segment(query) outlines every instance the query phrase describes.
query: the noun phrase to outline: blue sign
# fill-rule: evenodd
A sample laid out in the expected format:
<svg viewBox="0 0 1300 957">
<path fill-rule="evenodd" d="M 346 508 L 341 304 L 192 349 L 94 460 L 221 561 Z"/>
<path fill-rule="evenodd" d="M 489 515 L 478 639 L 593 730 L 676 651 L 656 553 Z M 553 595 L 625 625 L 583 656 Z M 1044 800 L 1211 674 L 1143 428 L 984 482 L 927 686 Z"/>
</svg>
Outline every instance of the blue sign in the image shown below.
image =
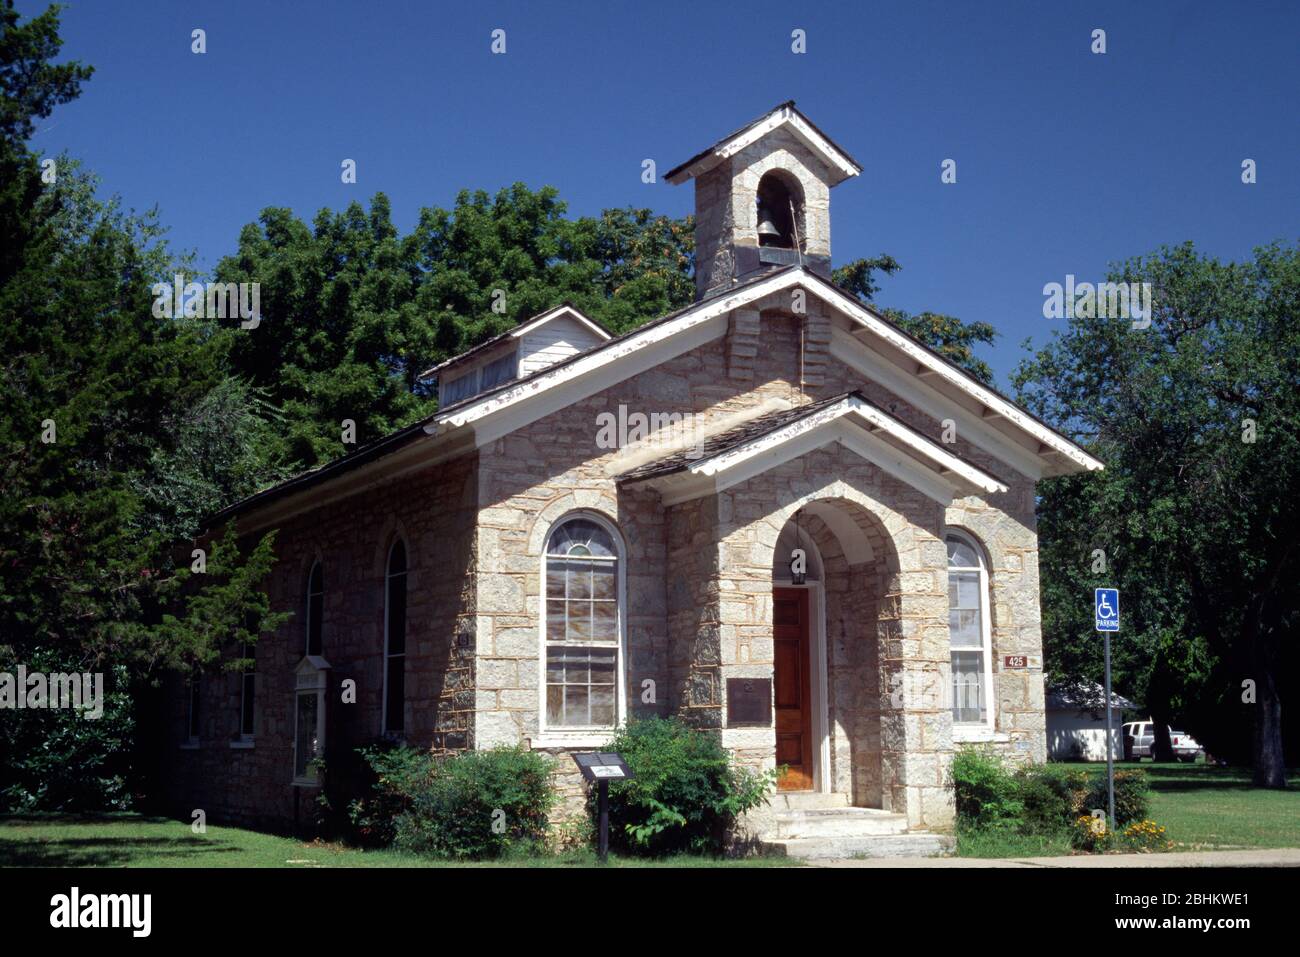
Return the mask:
<svg viewBox="0 0 1300 957">
<path fill-rule="evenodd" d="M 1096 588 L 1095 593 L 1095 606 L 1096 628 L 1097 632 L 1119 632 L 1119 606 L 1118 589 L 1110 588 Z"/>
</svg>

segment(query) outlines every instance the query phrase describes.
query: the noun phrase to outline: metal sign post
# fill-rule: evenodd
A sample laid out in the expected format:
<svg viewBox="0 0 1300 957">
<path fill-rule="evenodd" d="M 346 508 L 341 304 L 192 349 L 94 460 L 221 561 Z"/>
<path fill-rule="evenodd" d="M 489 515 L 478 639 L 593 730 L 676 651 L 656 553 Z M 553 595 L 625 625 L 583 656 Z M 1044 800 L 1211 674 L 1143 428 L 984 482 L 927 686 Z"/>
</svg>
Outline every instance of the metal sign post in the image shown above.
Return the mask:
<svg viewBox="0 0 1300 957">
<path fill-rule="evenodd" d="M 602 864 L 606 863 L 608 852 L 608 786 L 610 780 L 626 780 L 636 777 L 618 753 L 590 753 L 574 754 L 573 756 L 586 782 L 597 782 L 598 824 L 598 858 Z"/>
<path fill-rule="evenodd" d="M 1119 630 L 1118 589 L 1096 588 L 1095 595 L 1096 630 L 1103 633 L 1105 665 L 1104 684 L 1106 719 L 1108 818 L 1111 831 L 1115 829 L 1115 812 L 1112 723 L 1111 650 L 1110 634 Z"/>
</svg>

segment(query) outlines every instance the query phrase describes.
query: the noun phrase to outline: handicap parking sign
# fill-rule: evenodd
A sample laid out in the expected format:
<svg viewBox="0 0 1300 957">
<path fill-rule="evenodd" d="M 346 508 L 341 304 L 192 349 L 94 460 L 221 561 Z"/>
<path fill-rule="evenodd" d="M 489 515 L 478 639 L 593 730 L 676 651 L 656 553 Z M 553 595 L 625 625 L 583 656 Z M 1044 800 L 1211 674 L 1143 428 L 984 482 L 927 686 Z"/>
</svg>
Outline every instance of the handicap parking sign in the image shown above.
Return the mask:
<svg viewBox="0 0 1300 957">
<path fill-rule="evenodd" d="M 1119 632 L 1119 610 L 1118 589 L 1110 588 L 1096 588 L 1095 593 L 1095 608 L 1096 628 L 1097 632 Z"/>
</svg>

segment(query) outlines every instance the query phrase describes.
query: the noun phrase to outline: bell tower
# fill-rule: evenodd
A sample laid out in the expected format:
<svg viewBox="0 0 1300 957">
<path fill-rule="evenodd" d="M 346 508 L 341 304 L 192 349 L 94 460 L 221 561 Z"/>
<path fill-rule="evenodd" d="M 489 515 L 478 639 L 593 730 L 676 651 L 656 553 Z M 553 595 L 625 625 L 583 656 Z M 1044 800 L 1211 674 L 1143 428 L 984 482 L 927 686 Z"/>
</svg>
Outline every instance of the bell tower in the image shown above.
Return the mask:
<svg viewBox="0 0 1300 957">
<path fill-rule="evenodd" d="M 665 178 L 674 185 L 695 179 L 696 300 L 707 299 L 768 271 L 799 264 L 829 279 L 830 269 L 829 189 L 861 171 L 861 166 L 823 134 L 789 100 L 669 172 Z"/>
</svg>

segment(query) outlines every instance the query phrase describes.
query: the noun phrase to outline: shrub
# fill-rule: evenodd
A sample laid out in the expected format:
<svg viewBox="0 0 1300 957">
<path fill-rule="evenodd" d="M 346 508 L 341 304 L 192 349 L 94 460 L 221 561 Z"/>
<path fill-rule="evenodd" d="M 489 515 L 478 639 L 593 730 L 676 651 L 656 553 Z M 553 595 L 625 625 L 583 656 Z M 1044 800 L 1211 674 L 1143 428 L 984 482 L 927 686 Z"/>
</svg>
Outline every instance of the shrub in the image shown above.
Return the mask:
<svg viewBox="0 0 1300 957">
<path fill-rule="evenodd" d="M 537 849 L 545 843 L 548 814 L 556 799 L 549 780 L 551 764 L 545 756 L 517 747 L 468 752 L 441 759 L 404 747 L 388 750 L 366 749 L 363 753 L 377 776 L 373 795 L 353 804 L 353 819 L 358 827 L 382 838 L 391 833 L 391 844 L 398 849 L 435 857 L 474 859 L 498 857 L 510 851 Z"/>
<path fill-rule="evenodd" d="M 951 772 L 955 790 L 956 806 L 959 824 L 975 828 L 1011 827 L 1023 811 L 1017 780 L 1007 771 L 999 757 L 986 751 L 963 747 L 954 756 Z"/>
<path fill-rule="evenodd" d="M 1145 771 L 1134 769 L 1116 771 L 1114 775 L 1115 805 L 1115 819 L 1118 826 L 1145 819 L 1149 808 L 1149 785 Z M 1104 774 L 1093 779 L 1085 799 L 1086 810 L 1108 809 L 1107 780 Z"/>
<path fill-rule="evenodd" d="M 133 789 L 141 783 L 133 758 L 132 744 L 137 735 L 136 706 L 130 692 L 126 666 L 104 666 L 102 715 L 96 719 L 69 708 L 38 708 L 0 711 L 0 813 L 27 813 L 38 811 L 87 812 L 123 810 L 133 807 Z M 29 674 L 85 673 L 86 665 L 63 650 L 41 649 L 30 652 L 24 662 Z M 0 672 L 15 672 L 20 662 L 0 646 Z M 27 689 L 19 688 L 17 694 L 25 694 Z"/>
<path fill-rule="evenodd" d="M 1071 786 L 1067 775 L 1055 769 L 1044 766 L 1031 766 L 1019 770 L 1015 775 L 1019 798 L 1023 807 L 1019 825 L 1021 833 L 1035 835 L 1049 835 L 1058 834 L 1068 829 L 1071 819 Z"/>
<path fill-rule="evenodd" d="M 742 814 L 766 803 L 768 793 L 775 782 L 775 772 L 758 773 L 735 766 L 715 735 L 692 729 L 678 718 L 653 718 L 630 721 L 614 738 L 607 749 L 621 754 L 636 778 L 609 783 L 610 846 L 623 852 L 656 856 L 674 852 L 721 853 L 735 820 Z M 594 787 L 589 797 L 589 810 L 594 820 L 596 813 L 596 792 Z"/>
</svg>

